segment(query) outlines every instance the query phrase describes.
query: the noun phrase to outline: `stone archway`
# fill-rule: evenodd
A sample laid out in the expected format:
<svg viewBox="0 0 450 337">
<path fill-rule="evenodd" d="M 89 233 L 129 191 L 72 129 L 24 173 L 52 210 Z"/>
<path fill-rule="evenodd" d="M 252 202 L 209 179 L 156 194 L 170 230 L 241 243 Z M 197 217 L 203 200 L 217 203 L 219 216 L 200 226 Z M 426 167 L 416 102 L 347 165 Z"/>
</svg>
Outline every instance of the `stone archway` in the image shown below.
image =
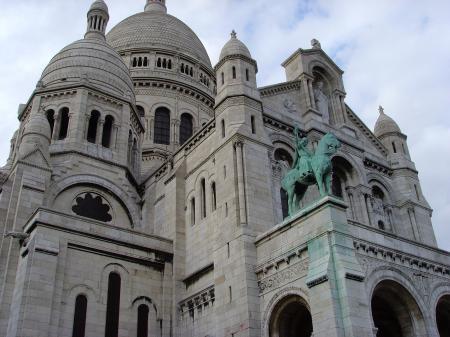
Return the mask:
<svg viewBox="0 0 450 337">
<path fill-rule="evenodd" d="M 310 337 L 313 331 L 312 318 L 308 307 L 305 301 L 300 296 L 292 295 L 281 300 L 275 307 L 271 316 L 269 326 L 269 337 Z"/>
<path fill-rule="evenodd" d="M 445 295 L 440 298 L 436 307 L 436 322 L 440 337 L 446 337 L 450 336 L 450 295 Z"/>
<path fill-rule="evenodd" d="M 391 280 L 384 280 L 377 284 L 373 293 L 371 302 L 372 316 L 375 328 L 377 329 L 376 337 L 407 337 L 426 336 L 424 318 L 416 302 L 412 296 L 403 286 L 396 282 Z"/>
</svg>

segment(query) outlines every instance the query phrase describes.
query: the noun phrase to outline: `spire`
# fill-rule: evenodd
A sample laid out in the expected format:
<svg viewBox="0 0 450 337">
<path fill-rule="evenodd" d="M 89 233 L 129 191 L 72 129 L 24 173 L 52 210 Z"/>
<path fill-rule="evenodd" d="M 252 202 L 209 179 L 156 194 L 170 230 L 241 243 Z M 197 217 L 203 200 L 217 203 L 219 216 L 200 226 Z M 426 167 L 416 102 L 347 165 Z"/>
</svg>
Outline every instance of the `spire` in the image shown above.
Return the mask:
<svg viewBox="0 0 450 337">
<path fill-rule="evenodd" d="M 236 39 L 237 38 L 237 34 L 235 30 L 233 29 L 231 33 L 231 38 Z"/>
<path fill-rule="evenodd" d="M 87 31 L 85 35 L 85 39 L 100 39 L 105 40 L 105 35 L 106 27 L 109 20 L 108 8 L 106 4 L 103 0 L 95 0 L 92 4 L 87 14 Z"/>
<path fill-rule="evenodd" d="M 166 2 L 166 0 L 147 0 L 146 6 L 145 7 L 145 11 L 148 12 L 154 12 L 167 13 Z"/>
<path fill-rule="evenodd" d="M 380 115 L 384 115 L 385 113 L 384 112 L 384 108 L 380 105 L 378 110 L 379 110 Z"/>
</svg>

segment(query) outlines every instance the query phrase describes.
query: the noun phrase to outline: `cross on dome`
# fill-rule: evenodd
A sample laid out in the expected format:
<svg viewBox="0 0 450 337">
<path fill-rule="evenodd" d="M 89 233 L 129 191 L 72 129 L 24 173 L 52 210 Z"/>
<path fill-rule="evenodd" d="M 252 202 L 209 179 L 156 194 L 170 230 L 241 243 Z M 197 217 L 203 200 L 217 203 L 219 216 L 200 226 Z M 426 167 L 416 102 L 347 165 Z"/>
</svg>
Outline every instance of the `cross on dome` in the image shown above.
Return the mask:
<svg viewBox="0 0 450 337">
<path fill-rule="evenodd" d="M 380 116 L 382 114 L 384 114 L 384 109 L 380 104 L 379 109 Z"/>
<path fill-rule="evenodd" d="M 233 29 L 231 33 L 231 38 L 237 38 L 237 34 L 235 30 Z"/>
<path fill-rule="evenodd" d="M 166 0 L 147 0 L 146 6 L 145 7 L 145 11 L 148 12 L 154 12 L 167 13 Z"/>
</svg>

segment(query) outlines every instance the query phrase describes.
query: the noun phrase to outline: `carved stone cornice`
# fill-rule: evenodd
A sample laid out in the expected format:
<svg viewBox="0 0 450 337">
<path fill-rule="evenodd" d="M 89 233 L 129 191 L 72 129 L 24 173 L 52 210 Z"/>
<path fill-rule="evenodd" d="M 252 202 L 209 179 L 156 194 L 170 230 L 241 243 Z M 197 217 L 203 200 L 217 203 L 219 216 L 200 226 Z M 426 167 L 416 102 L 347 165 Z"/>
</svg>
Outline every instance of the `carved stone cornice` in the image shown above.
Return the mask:
<svg viewBox="0 0 450 337">
<path fill-rule="evenodd" d="M 393 174 L 393 170 L 390 168 L 382 164 L 376 162 L 370 159 L 366 158 L 365 157 L 363 162 L 365 166 L 365 167 L 374 169 L 384 174 L 386 174 L 390 176 Z"/>
<path fill-rule="evenodd" d="M 300 90 L 301 88 L 301 81 L 297 80 L 295 81 L 287 82 L 269 86 L 258 88 L 260 92 L 261 97 L 267 97 L 275 95 L 282 93 L 292 92 L 293 91 Z"/>
<path fill-rule="evenodd" d="M 204 309 L 210 308 L 214 306 L 215 298 L 215 289 L 213 285 L 193 295 L 188 298 L 181 301 L 178 306 L 179 312 L 182 320 L 189 318 L 194 319 L 196 315 L 200 315 Z"/>
</svg>

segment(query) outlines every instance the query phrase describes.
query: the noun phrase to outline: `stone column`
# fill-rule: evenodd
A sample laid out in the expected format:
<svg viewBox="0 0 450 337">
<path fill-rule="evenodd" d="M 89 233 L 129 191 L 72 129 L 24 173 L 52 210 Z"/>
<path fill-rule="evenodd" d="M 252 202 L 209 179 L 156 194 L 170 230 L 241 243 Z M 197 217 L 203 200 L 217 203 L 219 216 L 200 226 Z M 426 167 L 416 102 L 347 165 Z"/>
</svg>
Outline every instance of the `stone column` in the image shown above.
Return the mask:
<svg viewBox="0 0 450 337">
<path fill-rule="evenodd" d="M 372 197 L 368 194 L 366 194 L 365 197 L 367 210 L 369 222 L 368 224 L 374 226 L 376 226 L 376 224 L 373 224 L 373 216 L 372 199 L 371 201 Z"/>
<path fill-rule="evenodd" d="M 309 90 L 308 82 L 308 78 L 307 78 L 304 76 L 301 80 L 303 87 L 305 98 L 308 110 L 310 108 L 312 108 L 311 96 Z"/>
<path fill-rule="evenodd" d="M 360 203 L 361 207 L 360 208 L 362 217 L 361 221 L 366 224 L 369 225 L 370 225 L 369 215 L 368 212 L 365 195 L 362 191 L 359 195 L 360 199 Z"/>
<path fill-rule="evenodd" d="M 59 132 L 61 124 L 61 111 L 59 111 L 55 112 L 54 128 L 53 129 L 52 140 L 58 140 L 59 136 Z"/>
<path fill-rule="evenodd" d="M 244 180 L 243 157 L 243 148 L 244 144 L 242 140 L 237 140 L 234 145 L 236 156 L 237 175 L 238 181 L 238 190 L 239 206 L 240 224 L 244 226 L 247 222 L 246 206 L 245 191 Z"/>
<path fill-rule="evenodd" d="M 118 140 L 117 138 L 119 133 L 118 131 L 119 127 L 119 125 L 115 123 L 113 123 L 112 130 L 111 139 L 110 148 L 114 150 L 116 147 Z"/>
<path fill-rule="evenodd" d="M 103 130 L 104 122 L 105 122 L 103 118 L 100 118 L 98 122 L 97 127 L 96 139 L 95 143 L 98 144 L 102 145 Z"/>
</svg>

